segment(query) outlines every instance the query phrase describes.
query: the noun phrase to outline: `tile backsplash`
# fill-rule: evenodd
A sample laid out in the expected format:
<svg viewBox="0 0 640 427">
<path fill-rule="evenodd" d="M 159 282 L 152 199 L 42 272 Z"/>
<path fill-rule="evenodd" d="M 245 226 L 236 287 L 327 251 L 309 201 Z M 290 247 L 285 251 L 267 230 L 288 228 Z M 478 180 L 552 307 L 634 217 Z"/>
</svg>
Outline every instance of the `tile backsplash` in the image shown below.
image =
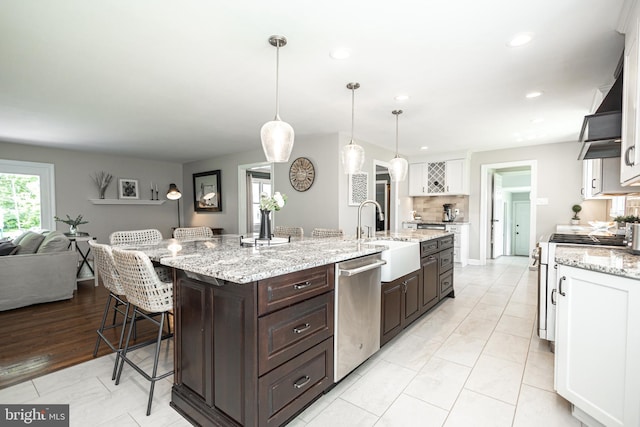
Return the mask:
<svg viewBox="0 0 640 427">
<path fill-rule="evenodd" d="M 452 209 L 459 209 L 459 213 L 455 221 L 468 221 L 469 203 L 469 196 L 439 196 L 413 197 L 413 208 L 416 212 L 416 215 L 421 216 L 423 221 L 442 221 L 443 204 L 447 203 L 452 204 Z M 410 215 L 408 215 L 408 220 L 411 220 Z"/>
</svg>

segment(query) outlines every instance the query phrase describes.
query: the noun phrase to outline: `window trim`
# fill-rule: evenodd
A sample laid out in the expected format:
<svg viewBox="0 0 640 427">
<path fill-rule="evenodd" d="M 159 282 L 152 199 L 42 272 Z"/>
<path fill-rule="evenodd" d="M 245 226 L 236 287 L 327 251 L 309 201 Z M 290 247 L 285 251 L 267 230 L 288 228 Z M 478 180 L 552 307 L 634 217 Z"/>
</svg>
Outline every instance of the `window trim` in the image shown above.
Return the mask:
<svg viewBox="0 0 640 427">
<path fill-rule="evenodd" d="M 56 215 L 55 204 L 55 169 L 54 164 L 13 160 L 0 159 L 0 172 L 7 173 L 38 175 L 40 179 L 41 209 L 41 228 L 48 230 L 55 230 L 55 225 L 54 216 Z"/>
</svg>

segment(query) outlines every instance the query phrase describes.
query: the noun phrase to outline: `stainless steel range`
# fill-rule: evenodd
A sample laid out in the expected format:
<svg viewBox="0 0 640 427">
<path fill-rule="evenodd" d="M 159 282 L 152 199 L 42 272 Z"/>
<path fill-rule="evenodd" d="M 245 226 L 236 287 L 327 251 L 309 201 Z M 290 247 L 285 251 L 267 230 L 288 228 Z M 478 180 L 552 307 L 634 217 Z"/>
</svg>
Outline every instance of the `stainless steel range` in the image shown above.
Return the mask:
<svg viewBox="0 0 640 427">
<path fill-rule="evenodd" d="M 553 293 L 558 283 L 557 272 L 557 266 L 555 262 L 555 251 L 558 244 L 569 245 L 597 245 L 611 247 L 627 246 L 623 235 L 616 235 L 605 232 L 578 232 L 574 233 L 556 233 L 543 237 L 538 243 L 539 268 L 538 281 L 538 334 L 540 338 L 555 342 L 555 326 L 556 310 Z"/>
</svg>

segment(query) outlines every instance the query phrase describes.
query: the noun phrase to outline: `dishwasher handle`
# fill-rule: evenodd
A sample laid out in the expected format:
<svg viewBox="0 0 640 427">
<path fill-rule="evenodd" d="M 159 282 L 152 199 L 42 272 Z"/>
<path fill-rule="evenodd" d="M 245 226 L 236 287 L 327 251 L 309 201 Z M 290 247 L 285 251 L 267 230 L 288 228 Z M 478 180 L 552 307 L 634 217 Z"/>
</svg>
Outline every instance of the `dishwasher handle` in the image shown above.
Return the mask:
<svg viewBox="0 0 640 427">
<path fill-rule="evenodd" d="M 340 269 L 340 275 L 349 277 L 354 275 L 374 269 L 386 264 L 386 260 L 379 260 L 374 263 L 370 264 L 360 267 L 352 269 Z"/>
</svg>

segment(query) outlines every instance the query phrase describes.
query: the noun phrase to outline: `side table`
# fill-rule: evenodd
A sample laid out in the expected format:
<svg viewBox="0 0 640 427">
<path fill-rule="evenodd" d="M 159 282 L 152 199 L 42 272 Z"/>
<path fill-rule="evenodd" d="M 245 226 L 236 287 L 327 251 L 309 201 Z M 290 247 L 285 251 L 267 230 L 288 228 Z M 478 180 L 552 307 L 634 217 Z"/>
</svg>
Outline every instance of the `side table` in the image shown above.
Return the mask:
<svg viewBox="0 0 640 427">
<path fill-rule="evenodd" d="M 92 264 L 89 259 L 89 255 L 91 251 L 91 247 L 87 244 L 86 251 L 77 243 L 83 242 L 87 242 L 91 240 L 96 240 L 96 237 L 89 236 L 89 233 L 81 232 L 77 232 L 74 234 L 64 233 L 66 237 L 70 240 L 69 248 L 78 252 L 79 258 L 77 272 L 76 276 L 78 281 L 82 281 L 92 279 L 94 279 L 94 286 L 98 287 L 98 276 L 95 272 Z M 81 273 L 85 264 L 91 273 L 91 276 L 81 276 Z"/>
</svg>

